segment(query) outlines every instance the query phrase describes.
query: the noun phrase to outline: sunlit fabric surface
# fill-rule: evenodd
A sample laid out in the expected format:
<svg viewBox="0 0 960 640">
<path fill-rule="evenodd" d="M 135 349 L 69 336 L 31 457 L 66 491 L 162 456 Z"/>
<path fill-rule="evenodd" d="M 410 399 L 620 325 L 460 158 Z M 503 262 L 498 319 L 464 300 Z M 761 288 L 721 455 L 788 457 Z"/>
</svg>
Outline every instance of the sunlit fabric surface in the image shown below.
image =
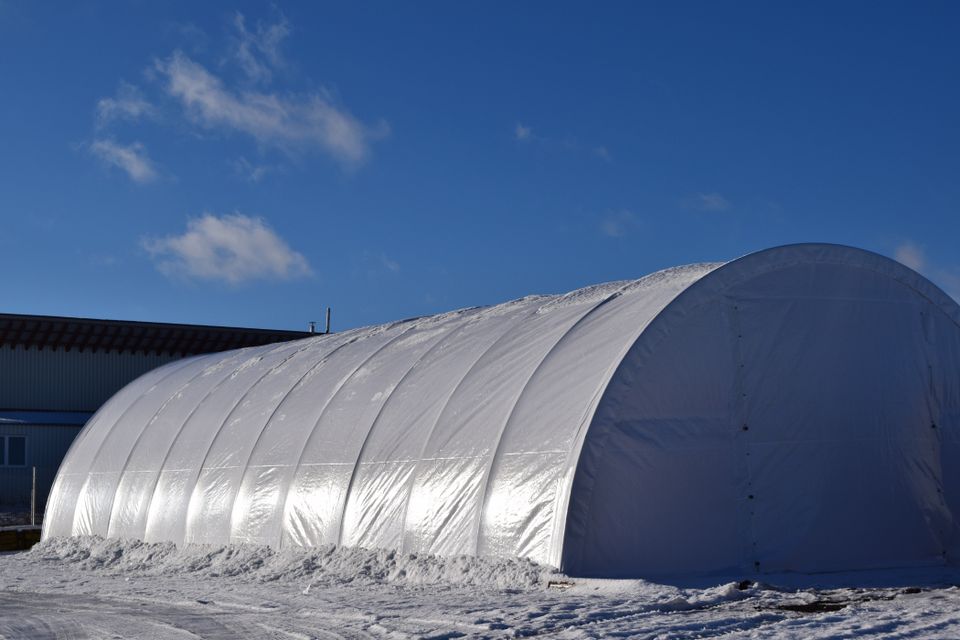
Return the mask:
<svg viewBox="0 0 960 640">
<path fill-rule="evenodd" d="M 960 500 L 960 309 L 946 294 L 905 266 L 871 253 L 833 245 L 795 245 L 756 253 L 728 263 L 691 265 L 556 296 L 541 296 L 291 342 L 185 359 L 154 370 L 120 391 L 87 423 L 60 469 L 47 508 L 43 536 L 97 535 L 181 543 L 256 543 L 280 547 L 334 543 L 442 554 L 525 556 L 582 575 L 656 575 L 738 571 L 819 571 L 948 562 L 957 547 Z"/>
</svg>

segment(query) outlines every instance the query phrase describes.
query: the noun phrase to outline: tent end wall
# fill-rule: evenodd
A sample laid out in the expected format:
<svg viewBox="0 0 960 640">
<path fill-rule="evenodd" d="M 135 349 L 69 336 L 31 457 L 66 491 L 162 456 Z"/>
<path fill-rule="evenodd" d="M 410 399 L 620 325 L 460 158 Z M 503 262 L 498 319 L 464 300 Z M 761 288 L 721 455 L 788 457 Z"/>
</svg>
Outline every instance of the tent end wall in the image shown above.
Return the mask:
<svg viewBox="0 0 960 640">
<path fill-rule="evenodd" d="M 622 577 L 798 571 L 813 572 L 945 563 L 957 548 L 960 482 L 956 472 L 960 426 L 957 394 L 960 335 L 957 304 L 918 274 L 883 256 L 835 245 L 795 245 L 752 254 L 715 270 L 678 296 L 638 338 L 607 387 L 581 443 L 557 565 L 572 575 Z"/>
</svg>

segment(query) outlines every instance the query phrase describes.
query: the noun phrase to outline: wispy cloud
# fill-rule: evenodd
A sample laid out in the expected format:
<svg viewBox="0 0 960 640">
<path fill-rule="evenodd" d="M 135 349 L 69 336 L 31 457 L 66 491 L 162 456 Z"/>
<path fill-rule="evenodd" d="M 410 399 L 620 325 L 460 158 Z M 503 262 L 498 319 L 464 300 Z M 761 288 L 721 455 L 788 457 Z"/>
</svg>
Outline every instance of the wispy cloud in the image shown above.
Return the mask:
<svg viewBox="0 0 960 640">
<path fill-rule="evenodd" d="M 909 241 L 905 241 L 896 247 L 894 254 L 896 260 L 916 271 L 920 272 L 924 271 L 926 264 L 926 259 L 924 250 L 913 242 Z"/>
<path fill-rule="evenodd" d="M 280 47 L 291 31 L 285 16 L 281 15 L 279 21 L 273 24 L 263 24 L 258 22 L 254 31 L 247 30 L 244 14 L 237 12 L 234 16 L 233 23 L 235 34 L 233 56 L 240 68 L 252 82 L 267 83 L 271 81 L 274 69 L 283 68 L 285 64 Z"/>
<path fill-rule="evenodd" d="M 613 162 L 613 157 L 608 147 L 604 145 L 595 145 L 583 144 L 574 137 L 569 135 L 560 136 L 544 135 L 535 132 L 531 125 L 517 122 L 513 129 L 513 138 L 519 143 L 537 146 L 548 150 L 581 153 L 609 162 Z"/>
<path fill-rule="evenodd" d="M 390 128 L 383 122 L 375 126 L 367 126 L 345 110 L 334 105 L 326 95 L 288 96 L 253 91 L 235 92 L 226 87 L 222 80 L 178 50 L 168 59 L 156 62 L 155 68 L 166 80 L 166 92 L 181 102 L 190 120 L 208 129 L 217 128 L 245 133 L 261 144 L 290 152 L 302 149 L 321 149 L 345 165 L 354 166 L 363 162 L 369 154 L 371 142 L 388 134 Z"/>
<path fill-rule="evenodd" d="M 353 266 L 354 274 L 359 277 L 364 277 L 371 281 L 378 281 L 384 278 L 392 278 L 396 274 L 401 273 L 401 264 L 384 252 L 371 249 L 366 249 L 355 256 L 355 261 Z"/>
<path fill-rule="evenodd" d="M 942 287 L 945 292 L 956 300 L 960 302 L 960 268 L 947 268 L 933 264 L 928 259 L 925 251 L 921 246 L 910 240 L 905 240 L 894 249 L 894 258 L 898 261 L 914 270 L 923 274 Z"/>
<path fill-rule="evenodd" d="M 144 239 L 141 244 L 153 258 L 158 269 L 165 275 L 226 282 L 234 285 L 257 279 L 289 279 L 312 274 L 305 256 L 292 249 L 263 219 L 237 213 L 220 216 L 205 212 L 201 217 L 189 220 L 186 231 L 180 235 Z"/>
<path fill-rule="evenodd" d="M 718 212 L 728 210 L 732 208 L 732 203 L 719 193 L 713 192 L 708 193 L 698 193 L 687 197 L 683 200 L 683 204 L 688 208 L 706 212 Z"/>
<path fill-rule="evenodd" d="M 206 59 L 206 63 L 198 62 L 179 48 L 166 57 L 156 59 L 144 73 L 150 82 L 140 87 L 122 81 L 115 94 L 98 99 L 95 108 L 95 141 L 84 145 L 110 164 L 122 167 L 139 183 L 156 179 L 157 173 L 140 143 L 124 146 L 113 141 L 112 126 L 119 121 L 135 122 L 147 120 L 177 125 L 195 133 L 215 130 L 249 137 L 255 142 L 260 157 L 277 150 L 289 159 L 303 153 L 317 151 L 332 158 L 345 168 L 356 169 L 370 157 L 374 143 L 390 134 L 390 128 L 386 121 L 363 122 L 343 106 L 334 94 L 322 88 L 298 93 L 274 88 L 273 83 L 280 71 L 289 71 L 290 67 L 283 55 L 283 46 L 293 29 L 283 14 L 271 22 L 251 24 L 240 12 L 231 15 L 228 41 L 221 44 L 219 57 L 207 55 L 207 35 L 194 25 L 175 25 L 171 33 L 179 40 L 204 40 L 194 51 Z M 235 168 L 255 183 L 278 167 L 277 163 L 249 163 Z M 283 73 L 289 80 L 292 73 Z"/>
<path fill-rule="evenodd" d="M 600 225 L 600 231 L 602 235 L 615 238 L 624 236 L 630 231 L 637 226 L 639 222 L 635 214 L 627 210 L 622 210 L 608 214 L 602 219 Z"/>
<path fill-rule="evenodd" d="M 143 144 L 138 141 L 128 145 L 123 145 L 109 139 L 99 139 L 91 143 L 89 148 L 92 154 L 108 165 L 119 168 L 128 174 L 131 179 L 139 183 L 148 183 L 157 179 L 158 173 Z"/>
<path fill-rule="evenodd" d="M 592 153 L 597 157 L 609 162 L 612 162 L 613 160 L 612 156 L 606 146 L 597 146 L 592 149 Z"/>
<path fill-rule="evenodd" d="M 145 99 L 141 91 L 136 86 L 122 81 L 115 96 L 102 98 L 98 102 L 96 108 L 96 121 L 99 128 L 104 127 L 116 120 L 136 121 L 145 117 L 154 117 L 156 113 L 155 107 Z"/>
<path fill-rule="evenodd" d="M 262 164 L 255 164 L 249 161 L 246 157 L 241 156 L 233 162 L 233 167 L 237 174 L 252 182 L 258 183 L 269 173 L 275 171 L 278 167 Z"/>
<path fill-rule="evenodd" d="M 382 265 L 388 270 L 395 273 L 400 271 L 400 264 L 396 261 L 390 258 L 385 254 L 381 254 L 380 259 Z"/>
</svg>

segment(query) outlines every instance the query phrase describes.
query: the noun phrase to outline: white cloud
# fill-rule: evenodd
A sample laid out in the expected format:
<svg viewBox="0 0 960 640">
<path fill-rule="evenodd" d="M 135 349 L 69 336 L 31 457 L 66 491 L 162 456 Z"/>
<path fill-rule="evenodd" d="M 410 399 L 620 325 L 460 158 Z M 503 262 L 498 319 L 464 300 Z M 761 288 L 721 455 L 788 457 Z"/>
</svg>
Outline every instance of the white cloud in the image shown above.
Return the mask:
<svg viewBox="0 0 960 640">
<path fill-rule="evenodd" d="M 144 239 L 142 245 L 150 254 L 161 272 L 169 276 L 180 276 L 205 280 L 218 280 L 233 284 L 258 279 L 288 279 L 312 274 L 305 257 L 291 248 L 263 219 L 237 213 L 220 216 L 205 212 L 201 217 L 189 220 L 186 231 L 180 235 Z"/>
<path fill-rule="evenodd" d="M 699 193 L 685 199 L 685 203 L 688 207 L 702 211 L 713 212 L 725 211 L 731 208 L 731 203 L 719 193 L 713 192 L 711 193 Z"/>
<path fill-rule="evenodd" d="M 115 97 L 101 98 L 96 105 L 97 127 L 103 127 L 115 120 L 126 120 L 135 121 L 145 117 L 155 117 L 156 109 L 145 99 L 137 87 L 128 83 L 121 82 Z"/>
<path fill-rule="evenodd" d="M 922 248 L 910 241 L 906 241 L 896 247 L 894 255 L 896 260 L 918 272 L 923 271 L 926 265 L 926 259 L 925 254 Z"/>
<path fill-rule="evenodd" d="M 354 266 L 354 273 L 358 276 L 362 276 L 372 281 L 378 281 L 385 277 L 391 277 L 391 274 L 399 274 L 402 268 L 401 264 L 384 252 L 369 249 L 365 249 L 356 256 L 356 260 Z"/>
<path fill-rule="evenodd" d="M 627 210 L 622 210 L 609 215 L 602 220 L 600 226 L 600 232 L 604 235 L 610 237 L 621 237 L 637 225 L 638 221 L 635 215 L 631 212 Z"/>
<path fill-rule="evenodd" d="M 590 145 L 579 141 L 571 135 L 565 135 L 560 137 L 535 134 L 531 126 L 518 122 L 514 127 L 513 132 L 514 138 L 517 142 L 527 145 L 534 145 L 539 148 L 555 152 L 560 151 L 578 153 L 591 156 L 609 162 L 613 162 L 613 156 L 606 145 Z"/>
<path fill-rule="evenodd" d="M 166 91 L 181 102 L 189 118 L 207 128 L 222 128 L 250 135 L 263 145 L 273 146 L 288 152 L 305 148 L 321 149 L 345 165 L 358 165 L 369 155 L 371 141 L 387 135 L 389 129 L 384 122 L 374 128 L 363 124 L 348 112 L 335 106 L 325 95 L 287 96 L 251 91 L 234 93 L 222 81 L 178 50 L 170 58 L 156 63 L 156 68 L 167 80 Z"/>
<path fill-rule="evenodd" d="M 125 146 L 108 139 L 100 139 L 94 141 L 90 146 L 90 151 L 105 163 L 119 168 L 126 172 L 135 182 L 142 183 L 151 182 L 157 178 L 158 174 L 142 143 L 136 142 Z"/>
<path fill-rule="evenodd" d="M 289 24 L 283 15 L 276 24 L 265 25 L 258 23 L 254 33 L 246 28 L 245 17 L 238 12 L 234 16 L 233 25 L 237 33 L 235 41 L 234 58 L 249 79 L 255 82 L 268 83 L 272 78 L 272 70 L 286 66 L 279 46 L 290 33 Z"/>
<path fill-rule="evenodd" d="M 276 170 L 276 167 L 269 165 L 264 165 L 254 164 L 249 161 L 245 157 L 241 156 L 234 161 L 233 166 L 234 170 L 248 180 L 255 183 L 260 182 L 267 174 Z"/>
<path fill-rule="evenodd" d="M 400 272 L 400 267 L 399 263 L 394 260 L 389 258 L 386 254 L 381 254 L 380 258 L 383 266 L 388 270 L 392 272 Z"/>
<path fill-rule="evenodd" d="M 923 248 L 910 240 L 906 240 L 898 245 L 894 251 L 894 258 L 906 266 L 925 275 L 941 287 L 945 292 L 956 300 L 960 302 L 960 271 L 956 268 L 946 268 L 929 261 Z"/>
</svg>

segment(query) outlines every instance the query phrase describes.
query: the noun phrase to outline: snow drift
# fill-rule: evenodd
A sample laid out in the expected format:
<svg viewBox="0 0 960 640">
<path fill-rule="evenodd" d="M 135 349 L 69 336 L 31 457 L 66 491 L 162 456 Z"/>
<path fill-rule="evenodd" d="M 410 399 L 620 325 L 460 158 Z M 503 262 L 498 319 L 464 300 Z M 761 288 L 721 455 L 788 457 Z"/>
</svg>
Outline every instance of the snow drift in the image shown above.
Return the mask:
<svg viewBox="0 0 960 640">
<path fill-rule="evenodd" d="M 36 545 L 28 554 L 39 563 L 57 562 L 78 569 L 116 575 L 160 576 L 237 577 L 260 582 L 301 580 L 306 584 L 340 585 L 347 584 L 457 585 L 501 589 L 522 589 L 545 588 L 556 572 L 525 559 L 498 559 L 467 556 L 443 557 L 328 545 L 312 549 L 293 549 L 277 550 L 261 545 L 186 545 L 180 548 L 171 543 L 147 543 L 131 540 L 104 539 L 96 536 L 81 536 L 69 538 L 53 538 Z"/>
<path fill-rule="evenodd" d="M 578 576 L 650 576 L 740 572 L 829 571 L 947 563 L 957 549 L 960 501 L 960 307 L 933 284 L 901 264 L 869 252 L 832 245 L 796 245 L 759 252 L 727 263 L 692 265 L 557 296 L 543 296 L 281 344 L 191 358 L 152 371 L 116 394 L 87 424 L 60 469 L 44 519 L 44 537 L 86 535 L 188 543 L 315 547 L 336 544 L 431 554 L 526 557 Z"/>
</svg>

